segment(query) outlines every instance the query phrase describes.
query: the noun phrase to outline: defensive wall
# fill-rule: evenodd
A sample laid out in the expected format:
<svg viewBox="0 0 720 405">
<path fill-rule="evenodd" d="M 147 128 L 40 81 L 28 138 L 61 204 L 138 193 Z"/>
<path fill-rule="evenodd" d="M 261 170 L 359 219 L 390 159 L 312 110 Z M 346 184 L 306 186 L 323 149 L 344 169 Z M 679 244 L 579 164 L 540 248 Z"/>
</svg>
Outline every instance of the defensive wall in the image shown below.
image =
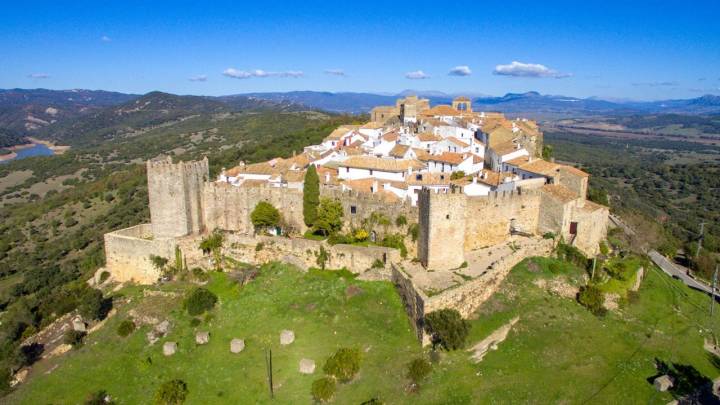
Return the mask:
<svg viewBox="0 0 720 405">
<path fill-rule="evenodd" d="M 155 255 L 167 258 L 173 258 L 175 254 L 176 241 L 170 238 L 154 239 L 151 224 L 142 224 L 136 226 L 108 233 L 104 235 L 106 262 L 106 267 L 111 273 L 113 278 L 120 282 L 132 281 L 143 284 L 149 284 L 157 282 L 161 273 L 155 268 L 150 260 L 150 255 Z"/>
<path fill-rule="evenodd" d="M 419 339 L 425 344 L 431 343 L 424 330 L 424 318 L 426 314 L 441 309 L 455 309 L 464 317 L 468 317 L 495 293 L 512 268 L 526 258 L 536 256 L 547 256 L 553 249 L 553 239 L 541 239 L 537 244 L 516 250 L 511 255 L 505 256 L 492 263 L 488 270 L 478 277 L 435 294 L 431 295 L 425 292 L 414 283 L 410 274 L 405 271 L 400 265 L 393 263 L 391 269 L 391 278 L 405 306 L 406 311 L 416 332 Z"/>
</svg>

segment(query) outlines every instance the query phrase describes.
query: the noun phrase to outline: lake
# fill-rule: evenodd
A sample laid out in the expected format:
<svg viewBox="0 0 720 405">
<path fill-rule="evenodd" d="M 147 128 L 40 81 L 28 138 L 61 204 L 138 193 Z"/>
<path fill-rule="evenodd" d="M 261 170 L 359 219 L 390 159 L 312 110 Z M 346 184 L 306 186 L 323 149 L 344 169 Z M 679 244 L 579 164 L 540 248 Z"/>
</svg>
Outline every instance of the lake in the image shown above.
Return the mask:
<svg viewBox="0 0 720 405">
<path fill-rule="evenodd" d="M 50 156 L 54 154 L 54 153 L 50 148 L 43 144 L 36 144 L 33 146 L 28 148 L 20 149 L 16 151 L 17 156 L 13 159 L 8 160 L 4 161 L 0 161 L 0 163 L 9 162 L 15 160 L 21 159 L 34 156 Z"/>
</svg>

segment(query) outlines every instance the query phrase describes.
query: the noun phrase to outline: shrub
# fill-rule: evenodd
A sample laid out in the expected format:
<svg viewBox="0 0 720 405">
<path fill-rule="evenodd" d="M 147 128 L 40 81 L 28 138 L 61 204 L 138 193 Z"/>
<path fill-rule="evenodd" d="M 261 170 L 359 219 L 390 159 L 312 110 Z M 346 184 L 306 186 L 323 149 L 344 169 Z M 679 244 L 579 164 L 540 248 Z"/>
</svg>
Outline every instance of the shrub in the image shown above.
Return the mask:
<svg viewBox="0 0 720 405">
<path fill-rule="evenodd" d="M 416 358 L 409 363 L 407 367 L 407 376 L 413 383 L 418 384 L 428 376 L 432 370 L 432 366 L 426 359 L 422 358 Z"/>
<path fill-rule="evenodd" d="M 452 172 L 450 179 L 453 180 L 457 180 L 461 179 L 465 177 L 465 172 L 463 171 L 454 171 L 456 172 Z"/>
<path fill-rule="evenodd" d="M 585 270 L 588 266 L 588 260 L 582 252 L 577 248 L 573 246 L 563 243 L 559 243 L 556 248 L 556 253 L 558 257 L 562 260 L 572 263 L 581 268 Z"/>
<path fill-rule="evenodd" d="M 189 315 L 194 316 L 199 315 L 213 308 L 218 299 L 216 295 L 210 291 L 201 287 L 197 287 L 187 297 L 185 300 L 184 305 Z"/>
<path fill-rule="evenodd" d="M 156 392 L 154 398 L 154 404 L 159 405 L 178 405 L 184 402 L 188 393 L 187 385 L 184 381 L 177 379 L 164 382 Z"/>
<path fill-rule="evenodd" d="M 466 268 L 468 267 L 468 263 L 469 262 L 465 261 L 460 265 L 460 268 Z"/>
<path fill-rule="evenodd" d="M 470 324 L 462 318 L 457 310 L 451 309 L 442 309 L 431 312 L 425 316 L 425 328 L 430 335 L 432 340 L 433 347 L 439 345 L 446 350 L 454 350 L 464 347 L 470 328 Z"/>
<path fill-rule="evenodd" d="M 342 228 L 343 208 L 341 202 L 336 199 L 323 198 L 320 201 L 317 211 L 317 216 L 313 227 L 315 231 L 327 236 L 337 232 Z"/>
<path fill-rule="evenodd" d="M 399 234 L 392 234 L 384 237 L 380 245 L 386 247 L 395 248 L 400 250 L 401 258 L 407 258 L 407 249 L 404 243 L 404 237 Z"/>
<path fill-rule="evenodd" d="M 316 264 L 323 270 L 325 270 L 325 267 L 329 259 L 329 255 L 326 249 L 321 245 L 319 250 L 316 254 Z"/>
<path fill-rule="evenodd" d="M 89 288 L 82 294 L 78 308 L 79 313 L 86 319 L 93 319 L 97 320 L 102 319 L 106 316 L 109 311 L 113 301 L 104 298 L 101 291 L 93 288 Z"/>
<path fill-rule="evenodd" d="M 399 227 L 407 225 L 408 222 L 406 217 L 403 215 L 398 215 L 396 218 L 395 223 L 397 227 Z"/>
<path fill-rule="evenodd" d="M 542 237 L 545 239 L 555 239 L 556 236 L 555 233 L 551 232 L 547 232 L 542 235 Z"/>
<path fill-rule="evenodd" d="M 168 259 L 160 256 L 154 255 L 150 255 L 149 257 L 152 264 L 155 269 L 162 271 L 165 267 L 169 261 Z"/>
<path fill-rule="evenodd" d="M 353 238 L 357 241 L 361 242 L 367 240 L 369 236 L 369 234 L 365 229 L 359 228 L 353 234 Z"/>
<path fill-rule="evenodd" d="M 600 241 L 599 246 L 600 253 L 605 256 L 607 256 L 609 253 L 609 249 L 605 241 Z"/>
<path fill-rule="evenodd" d="M 339 382 L 348 382 L 356 375 L 360 367 L 360 352 L 358 349 L 348 348 L 340 348 L 327 360 L 323 368 L 324 372 L 328 375 L 335 377 Z"/>
<path fill-rule="evenodd" d="M 107 271 L 103 271 L 100 275 L 99 281 L 100 283 L 104 283 L 110 277 L 110 273 Z"/>
<path fill-rule="evenodd" d="M 581 288 L 577 299 L 579 303 L 587 308 L 594 314 L 600 316 L 604 315 L 606 311 L 603 305 L 604 303 L 604 296 L 603 292 L 593 285 L 588 285 Z"/>
<path fill-rule="evenodd" d="M 193 317 L 190 321 L 190 326 L 192 327 L 196 327 L 200 325 L 201 324 L 201 320 L 199 318 Z"/>
<path fill-rule="evenodd" d="M 335 392 L 336 388 L 336 384 L 334 379 L 328 377 L 324 377 L 316 380 L 312 383 L 311 392 L 314 399 L 319 402 L 328 402 L 333 396 Z"/>
<path fill-rule="evenodd" d="M 416 242 L 419 236 L 419 224 L 415 223 L 414 223 L 408 227 L 408 235 L 410 235 L 413 242 Z"/>
<path fill-rule="evenodd" d="M 110 400 L 108 395 L 105 390 L 100 390 L 92 393 L 88 395 L 84 402 L 84 405 L 111 405 L 115 403 Z"/>
<path fill-rule="evenodd" d="M 258 243 L 255 247 L 255 251 L 262 251 L 264 248 L 264 244 L 265 243 L 262 242 Z"/>
<path fill-rule="evenodd" d="M 130 319 L 126 319 L 119 324 L 117 331 L 118 335 L 122 337 L 125 337 L 129 335 L 134 331 L 136 326 L 134 322 Z"/>
<path fill-rule="evenodd" d="M 65 332 L 63 342 L 70 345 L 74 348 L 78 348 L 82 346 L 84 338 L 87 334 L 84 332 L 78 331 L 71 329 Z"/>
<path fill-rule="evenodd" d="M 371 268 L 382 268 L 386 265 L 379 259 L 375 259 L 375 260 L 373 263 Z"/>
<path fill-rule="evenodd" d="M 338 233 L 334 233 L 336 234 L 332 234 L 327 238 L 327 242 L 331 245 L 342 244 L 352 244 L 354 241 L 354 239 L 345 235 Z"/>
</svg>

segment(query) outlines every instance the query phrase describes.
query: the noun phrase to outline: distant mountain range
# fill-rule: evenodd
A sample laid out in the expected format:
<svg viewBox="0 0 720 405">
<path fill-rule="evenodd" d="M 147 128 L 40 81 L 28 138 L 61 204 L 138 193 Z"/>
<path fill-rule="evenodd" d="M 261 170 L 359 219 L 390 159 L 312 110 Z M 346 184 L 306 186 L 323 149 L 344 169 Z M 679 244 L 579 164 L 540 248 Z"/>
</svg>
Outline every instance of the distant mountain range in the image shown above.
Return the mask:
<svg viewBox="0 0 720 405">
<path fill-rule="evenodd" d="M 25 136 L 34 135 L 72 142 L 82 142 L 84 134 L 91 133 L 94 140 L 112 138 L 114 134 L 162 124 L 194 115 L 267 110 L 285 111 L 318 110 L 339 113 L 367 113 L 377 105 L 393 105 L 398 97 L 414 94 L 430 99 L 431 104 L 448 103 L 457 95 L 433 91 L 406 90 L 398 94 L 387 94 L 344 92 L 339 93 L 306 91 L 249 93 L 217 97 L 203 96 L 185 96 L 156 92 L 140 95 L 88 90 L 0 89 L 0 146 L 14 145 Z M 692 99 L 666 100 L 649 102 L 606 100 L 595 98 L 578 98 L 528 92 L 524 93 L 509 93 L 501 97 L 468 94 L 476 111 L 497 111 L 534 118 L 561 118 L 599 115 L 686 114 L 720 114 L 720 96 L 708 95 Z"/>
</svg>

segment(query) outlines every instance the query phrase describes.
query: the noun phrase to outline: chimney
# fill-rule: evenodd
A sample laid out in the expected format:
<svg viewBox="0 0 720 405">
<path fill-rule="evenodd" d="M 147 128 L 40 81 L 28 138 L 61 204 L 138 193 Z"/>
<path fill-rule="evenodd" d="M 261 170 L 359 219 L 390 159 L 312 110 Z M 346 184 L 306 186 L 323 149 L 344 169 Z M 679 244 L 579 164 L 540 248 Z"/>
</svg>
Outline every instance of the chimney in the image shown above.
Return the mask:
<svg viewBox="0 0 720 405">
<path fill-rule="evenodd" d="M 330 181 L 330 174 L 331 173 L 327 172 L 325 174 L 325 183 L 329 183 Z"/>
<path fill-rule="evenodd" d="M 550 162 L 555 163 L 555 159 L 556 158 L 552 157 L 550 158 Z"/>
<path fill-rule="evenodd" d="M 371 188 L 371 192 L 374 193 L 378 192 L 378 182 L 379 181 L 375 180 L 372 185 Z"/>
</svg>

